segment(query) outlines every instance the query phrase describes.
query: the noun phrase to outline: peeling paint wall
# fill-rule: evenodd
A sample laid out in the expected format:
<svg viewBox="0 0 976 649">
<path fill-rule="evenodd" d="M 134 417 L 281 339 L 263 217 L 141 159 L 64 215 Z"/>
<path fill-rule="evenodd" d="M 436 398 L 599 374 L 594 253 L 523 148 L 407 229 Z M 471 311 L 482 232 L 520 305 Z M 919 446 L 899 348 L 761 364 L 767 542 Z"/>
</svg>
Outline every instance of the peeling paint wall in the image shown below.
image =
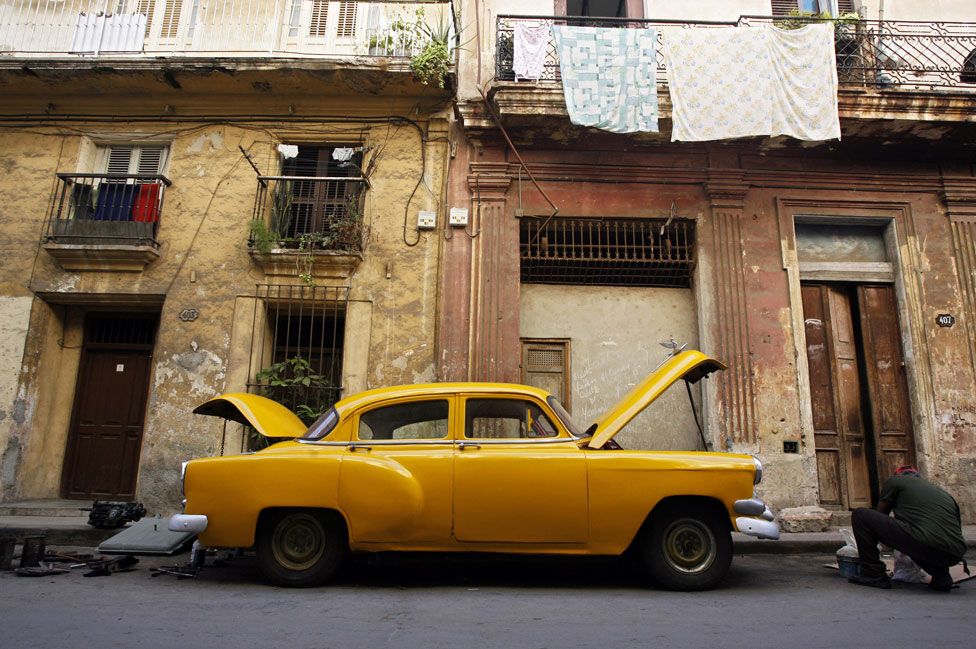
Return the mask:
<svg viewBox="0 0 976 649">
<path fill-rule="evenodd" d="M 33 297 L 0 297 L 0 485 L 13 484 L 22 451 L 19 439 L 11 436 L 13 427 L 25 423 L 27 405 L 23 398 L 18 396 L 18 385 Z"/>
<path fill-rule="evenodd" d="M 584 428 L 601 416 L 635 385 L 649 374 L 667 357 L 668 350 L 658 344 L 671 338 L 692 348 L 699 346 L 693 294 L 689 289 L 680 289 L 522 284 L 520 291 L 520 333 L 523 338 L 565 338 L 570 340 L 572 413 L 575 421 Z M 683 383 L 675 385 L 628 425 L 616 438 L 626 449 L 701 450 L 699 435 Z M 700 388 L 694 387 L 693 394 L 700 405 Z"/>
<path fill-rule="evenodd" d="M 445 120 L 410 111 L 419 128 L 384 120 L 288 123 L 288 117 L 258 125 L 185 121 L 177 126 L 148 122 L 115 125 L 99 122 L 17 128 L 0 131 L 0 217 L 0 334 L 0 467 L 4 499 L 58 497 L 83 332 L 83 313 L 86 308 L 158 310 L 160 322 L 154 349 L 136 496 L 155 512 L 178 509 L 179 462 L 219 452 L 223 427 L 219 420 L 189 414 L 196 405 L 224 391 L 245 391 L 247 382 L 261 367 L 249 367 L 254 288 L 258 284 L 301 284 L 298 273 L 272 276 L 250 258 L 247 245 L 257 186 L 256 175 L 239 150 L 243 146 L 264 175 L 279 174 L 278 142 L 365 144 L 381 151 L 367 194 L 364 218 L 370 234 L 362 260 L 348 278 L 316 278 L 318 285 L 350 285 L 350 310 L 354 329 L 345 336 L 356 368 L 344 372 L 354 390 L 434 379 L 434 342 L 440 230 L 420 233 L 415 229 L 418 210 L 435 210 L 443 226 L 442 190 L 448 145 L 438 130 Z M 95 143 L 167 142 L 171 150 L 164 173 L 173 183 L 166 190 L 158 237 L 161 255 L 142 272 L 66 271 L 40 246 L 56 172 L 91 171 Z M 321 101 L 311 112 L 349 116 L 355 111 Z M 382 100 L 375 112 L 408 112 L 403 100 Z M 200 316 L 192 322 L 180 319 L 183 309 L 196 309 Z M 239 438 L 227 438 L 227 453 L 239 449 Z M 28 327 L 31 303 L 38 305 Z M 226 113 L 226 106 L 214 107 L 213 113 Z"/>
</svg>

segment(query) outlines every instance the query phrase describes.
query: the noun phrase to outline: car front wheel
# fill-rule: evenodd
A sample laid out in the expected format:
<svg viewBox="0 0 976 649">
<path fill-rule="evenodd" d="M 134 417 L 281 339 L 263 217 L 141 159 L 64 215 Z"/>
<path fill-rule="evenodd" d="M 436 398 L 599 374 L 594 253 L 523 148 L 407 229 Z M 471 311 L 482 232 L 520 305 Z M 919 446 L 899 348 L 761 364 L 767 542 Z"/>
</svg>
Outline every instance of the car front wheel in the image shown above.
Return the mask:
<svg viewBox="0 0 976 649">
<path fill-rule="evenodd" d="M 277 585 L 291 587 L 306 587 L 322 584 L 334 576 L 341 566 L 347 551 L 347 540 L 342 522 L 335 516 L 328 513 L 314 510 L 284 510 L 266 514 L 262 519 L 258 534 L 256 547 L 259 563 L 263 572 L 268 579 Z"/>
<path fill-rule="evenodd" d="M 711 588 L 718 584 L 728 572 L 732 554 L 732 543 L 729 528 L 716 513 L 705 510 L 680 511 L 669 509 L 654 516 L 650 528 L 645 536 L 642 552 L 643 562 L 657 584 L 671 590 L 703 590 Z"/>
</svg>

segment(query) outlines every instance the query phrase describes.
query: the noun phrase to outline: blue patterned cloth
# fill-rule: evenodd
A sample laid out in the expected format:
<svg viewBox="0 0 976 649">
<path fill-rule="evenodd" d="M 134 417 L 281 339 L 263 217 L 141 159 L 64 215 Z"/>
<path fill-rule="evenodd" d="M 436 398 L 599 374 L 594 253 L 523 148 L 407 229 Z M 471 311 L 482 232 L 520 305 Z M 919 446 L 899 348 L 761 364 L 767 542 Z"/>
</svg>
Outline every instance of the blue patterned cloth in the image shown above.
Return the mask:
<svg viewBox="0 0 976 649">
<path fill-rule="evenodd" d="M 646 29 L 578 27 L 554 25 L 553 32 L 568 113 L 573 124 L 597 128 L 617 133 L 658 132 L 658 106 L 656 82 L 656 29 Z"/>
</svg>

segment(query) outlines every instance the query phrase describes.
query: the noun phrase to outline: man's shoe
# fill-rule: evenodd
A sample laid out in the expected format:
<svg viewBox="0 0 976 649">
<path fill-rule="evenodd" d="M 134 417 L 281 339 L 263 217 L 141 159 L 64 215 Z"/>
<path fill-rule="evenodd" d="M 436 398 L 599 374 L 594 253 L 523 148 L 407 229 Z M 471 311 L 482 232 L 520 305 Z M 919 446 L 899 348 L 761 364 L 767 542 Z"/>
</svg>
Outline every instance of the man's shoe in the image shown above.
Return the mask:
<svg viewBox="0 0 976 649">
<path fill-rule="evenodd" d="M 890 578 L 886 575 L 865 576 L 863 575 L 855 575 L 848 578 L 848 582 L 856 584 L 884 589 L 891 589 L 891 583 Z"/>
<path fill-rule="evenodd" d="M 947 569 L 936 574 L 932 575 L 932 579 L 929 583 L 929 588 L 938 592 L 949 592 L 953 587 L 953 581 Z"/>
</svg>

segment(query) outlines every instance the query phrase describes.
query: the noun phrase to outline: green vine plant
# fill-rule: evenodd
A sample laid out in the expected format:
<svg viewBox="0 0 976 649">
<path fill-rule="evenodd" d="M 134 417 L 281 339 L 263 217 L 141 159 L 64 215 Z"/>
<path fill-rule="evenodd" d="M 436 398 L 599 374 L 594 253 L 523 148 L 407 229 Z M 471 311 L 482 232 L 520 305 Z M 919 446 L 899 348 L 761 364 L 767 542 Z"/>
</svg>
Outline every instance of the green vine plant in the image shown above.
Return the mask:
<svg viewBox="0 0 976 649">
<path fill-rule="evenodd" d="M 277 402 L 292 410 L 305 425 L 310 425 L 331 406 L 331 391 L 336 386 L 326 377 L 317 373 L 308 361 L 301 357 L 295 356 L 270 365 L 259 371 L 254 377 L 260 385 L 259 394 Z M 286 438 L 274 438 L 270 441 L 252 430 L 248 430 L 247 448 L 254 450 Z"/>
<path fill-rule="evenodd" d="M 860 22 L 861 16 L 855 12 L 844 12 L 834 16 L 828 12 L 814 12 L 804 11 L 794 8 L 789 12 L 788 17 L 774 21 L 774 25 L 780 28 L 791 30 L 798 29 L 818 21 L 832 21 L 838 29 L 838 31 L 844 31 L 850 27 L 855 26 Z"/>
</svg>

